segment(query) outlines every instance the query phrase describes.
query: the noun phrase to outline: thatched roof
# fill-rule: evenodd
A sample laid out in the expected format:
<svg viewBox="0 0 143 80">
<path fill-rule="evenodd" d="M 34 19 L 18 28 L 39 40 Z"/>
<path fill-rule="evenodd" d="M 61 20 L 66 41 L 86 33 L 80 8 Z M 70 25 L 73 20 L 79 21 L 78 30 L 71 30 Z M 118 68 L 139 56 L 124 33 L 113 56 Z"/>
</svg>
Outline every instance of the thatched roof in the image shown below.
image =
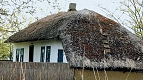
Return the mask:
<svg viewBox="0 0 143 80">
<path fill-rule="evenodd" d="M 118 24 L 118 23 L 99 14 L 95 12 L 90 10 L 85 9 L 83 10 L 75 11 L 63 12 L 56 14 L 51 15 L 37 21 L 33 23 L 26 28 L 20 31 L 9 37 L 9 39 L 5 42 L 25 42 L 30 41 L 47 40 L 52 39 L 57 37 L 61 40 L 67 59 L 72 67 L 82 67 L 83 65 L 86 67 L 108 68 L 124 68 L 143 69 L 143 53 L 142 48 L 143 50 L 142 40 L 122 26 Z"/>
</svg>

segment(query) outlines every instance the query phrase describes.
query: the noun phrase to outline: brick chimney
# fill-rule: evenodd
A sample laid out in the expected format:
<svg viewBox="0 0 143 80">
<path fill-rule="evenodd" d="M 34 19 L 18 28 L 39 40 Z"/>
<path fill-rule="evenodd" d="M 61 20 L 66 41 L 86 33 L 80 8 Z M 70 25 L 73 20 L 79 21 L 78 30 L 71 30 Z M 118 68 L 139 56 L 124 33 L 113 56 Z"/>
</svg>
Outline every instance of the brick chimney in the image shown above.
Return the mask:
<svg viewBox="0 0 143 80">
<path fill-rule="evenodd" d="M 68 11 L 76 11 L 76 3 L 71 3 L 70 2 Z"/>
</svg>

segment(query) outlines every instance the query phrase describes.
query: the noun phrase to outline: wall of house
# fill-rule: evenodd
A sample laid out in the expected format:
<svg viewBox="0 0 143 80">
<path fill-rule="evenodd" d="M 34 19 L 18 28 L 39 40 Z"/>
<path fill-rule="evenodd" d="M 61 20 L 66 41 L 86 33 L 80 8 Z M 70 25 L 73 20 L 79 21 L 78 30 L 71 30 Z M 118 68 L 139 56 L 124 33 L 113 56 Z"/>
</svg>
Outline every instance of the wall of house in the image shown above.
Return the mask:
<svg viewBox="0 0 143 80">
<path fill-rule="evenodd" d="M 105 71 L 107 72 L 103 71 L 91 70 L 84 70 L 83 72 L 83 76 L 84 80 L 143 80 L 143 75 L 142 77 L 143 73 L 143 72 L 130 72 L 116 71 Z M 75 72 L 74 76 L 75 80 L 82 80 L 81 76 L 82 70 L 83 69 L 74 69 L 74 74 Z"/>
<path fill-rule="evenodd" d="M 29 62 L 29 47 L 30 45 L 34 45 L 34 51 L 33 62 L 40 62 L 41 51 L 41 47 L 43 46 L 47 47 L 45 46 L 51 46 L 51 49 L 50 62 L 57 62 L 58 53 L 58 49 L 63 49 L 63 47 L 61 41 L 60 41 L 56 39 L 52 39 L 52 40 L 39 41 L 29 42 L 15 43 L 13 43 L 14 47 L 13 54 L 14 52 L 13 56 L 13 60 L 15 63 L 16 59 L 16 49 L 23 48 L 24 48 L 24 62 Z M 65 63 L 67 63 L 66 57 L 64 52 L 63 61 Z"/>
</svg>

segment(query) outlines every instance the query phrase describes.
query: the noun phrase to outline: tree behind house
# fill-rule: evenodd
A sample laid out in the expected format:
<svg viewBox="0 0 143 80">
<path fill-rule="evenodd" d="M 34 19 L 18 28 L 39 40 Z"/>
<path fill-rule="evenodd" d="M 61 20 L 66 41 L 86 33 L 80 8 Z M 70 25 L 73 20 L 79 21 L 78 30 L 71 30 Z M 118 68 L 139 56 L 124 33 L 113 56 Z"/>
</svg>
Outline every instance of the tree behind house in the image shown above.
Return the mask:
<svg viewBox="0 0 143 80">
<path fill-rule="evenodd" d="M 130 18 L 130 20 L 127 20 L 127 21 L 129 25 L 130 23 L 131 27 L 138 36 L 143 39 L 143 0 L 126 0 L 122 2 L 121 1 L 121 5 L 123 5 L 123 7 L 121 7 L 121 11 L 125 13 L 123 14 L 127 14 Z"/>
<path fill-rule="evenodd" d="M 139 36 L 139 37 L 143 39 L 143 0 L 124 0 L 119 3 L 120 5 L 120 6 L 116 8 L 117 9 L 111 11 L 104 7 L 102 6 L 104 5 L 99 5 L 100 8 L 105 12 L 107 16 L 113 19 L 123 26 L 125 27 L 125 26 L 129 29 L 133 31 L 134 31 L 135 34 Z M 120 14 L 118 14 L 118 13 L 122 13 Z M 117 13 L 116 15 L 115 13 L 116 13 Z"/>
<path fill-rule="evenodd" d="M 54 9 L 59 9 L 57 10 L 61 9 L 59 7 L 59 2 L 58 4 L 57 0 L 52 1 L 48 0 L 36 0 L 38 1 L 32 0 L 10 0 L 6 1 L 4 0 L 0 0 L 0 59 L 5 59 L 9 57 L 10 53 L 10 46 L 11 48 L 10 44 L 4 44 L 4 41 L 11 35 L 19 31 L 27 26 L 34 21 L 35 21 L 39 18 L 38 17 L 34 17 L 32 16 L 38 12 L 37 9 L 41 9 L 42 9 L 42 8 L 42 7 L 38 6 L 34 6 L 32 5 L 37 5 L 38 3 L 42 3 L 42 2 L 46 4 L 47 4 L 47 8 L 49 4 L 50 6 L 51 4 Z M 42 10 L 41 10 L 41 12 L 42 14 Z M 46 12 L 45 14 L 47 15 Z"/>
</svg>

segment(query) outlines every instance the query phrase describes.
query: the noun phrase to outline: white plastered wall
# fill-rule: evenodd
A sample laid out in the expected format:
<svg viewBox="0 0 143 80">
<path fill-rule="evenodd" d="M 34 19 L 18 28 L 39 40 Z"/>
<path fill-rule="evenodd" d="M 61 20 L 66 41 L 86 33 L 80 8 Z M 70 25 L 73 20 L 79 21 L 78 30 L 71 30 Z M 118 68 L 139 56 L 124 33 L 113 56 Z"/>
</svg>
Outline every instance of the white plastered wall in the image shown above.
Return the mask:
<svg viewBox="0 0 143 80">
<path fill-rule="evenodd" d="M 16 49 L 23 48 L 24 48 L 24 62 L 29 62 L 29 47 L 30 45 L 34 45 L 34 51 L 33 62 L 40 62 L 41 48 L 43 46 L 45 46 L 46 49 L 46 46 L 51 46 L 51 49 L 50 62 L 57 62 L 58 54 L 58 49 L 63 49 L 63 47 L 61 41 L 60 41 L 56 39 L 52 39 L 50 40 L 41 41 L 27 42 L 17 43 L 13 43 L 14 47 L 13 54 L 14 52 L 13 56 L 13 60 L 15 63 L 16 59 Z M 66 57 L 64 52 L 63 61 L 65 63 L 67 63 Z"/>
</svg>

